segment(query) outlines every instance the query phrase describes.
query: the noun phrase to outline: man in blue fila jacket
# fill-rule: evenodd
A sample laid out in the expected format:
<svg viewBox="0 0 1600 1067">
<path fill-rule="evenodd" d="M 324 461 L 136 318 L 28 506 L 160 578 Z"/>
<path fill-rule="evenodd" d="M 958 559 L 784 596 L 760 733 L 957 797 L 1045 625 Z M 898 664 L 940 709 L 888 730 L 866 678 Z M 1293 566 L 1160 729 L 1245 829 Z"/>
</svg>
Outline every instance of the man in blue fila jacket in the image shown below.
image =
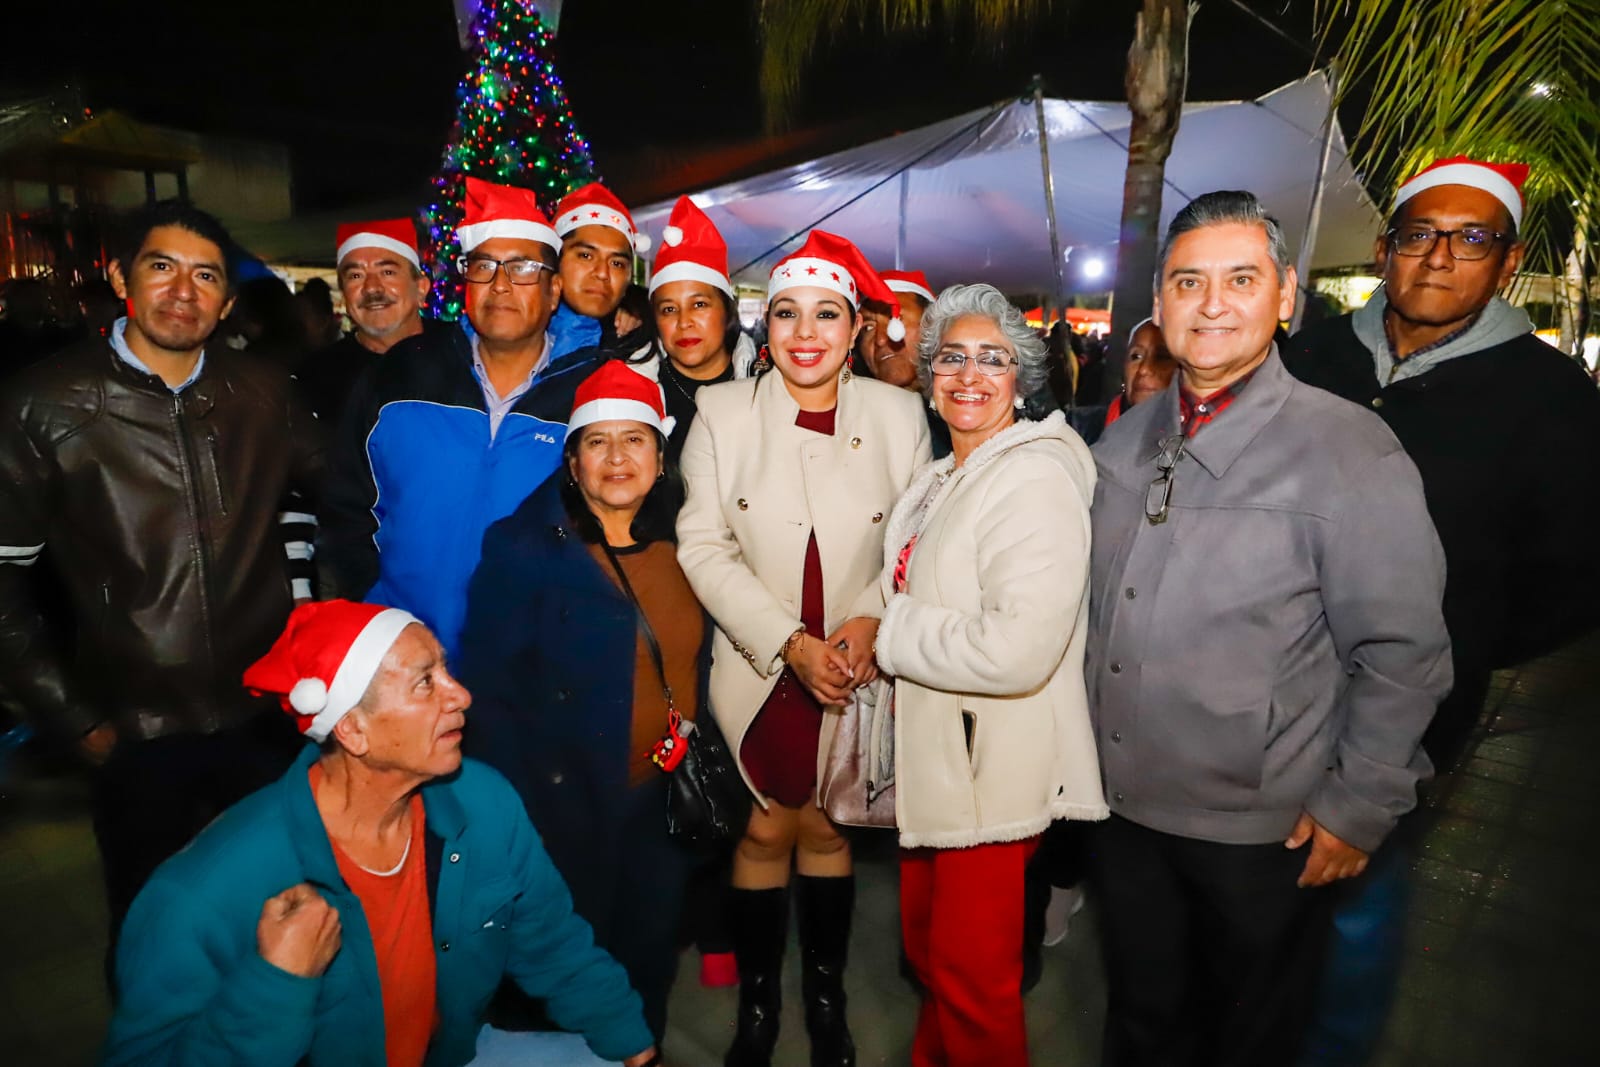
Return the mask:
<svg viewBox="0 0 1600 1067">
<path fill-rule="evenodd" d="M 456 328 L 407 339 L 393 348 L 351 396 L 334 450 L 321 549 L 339 595 L 404 608 L 425 622 L 452 656 L 456 652 L 468 586 L 487 526 L 508 515 L 560 465 L 564 429 L 577 387 L 595 367 L 598 353 L 590 348 L 556 355 L 546 329 L 563 293 L 557 265 L 562 242 L 536 205 L 533 192 L 467 177 L 464 221 L 456 233 L 463 253 L 458 265 L 466 281 L 465 313 L 472 331 Z"/>
</svg>

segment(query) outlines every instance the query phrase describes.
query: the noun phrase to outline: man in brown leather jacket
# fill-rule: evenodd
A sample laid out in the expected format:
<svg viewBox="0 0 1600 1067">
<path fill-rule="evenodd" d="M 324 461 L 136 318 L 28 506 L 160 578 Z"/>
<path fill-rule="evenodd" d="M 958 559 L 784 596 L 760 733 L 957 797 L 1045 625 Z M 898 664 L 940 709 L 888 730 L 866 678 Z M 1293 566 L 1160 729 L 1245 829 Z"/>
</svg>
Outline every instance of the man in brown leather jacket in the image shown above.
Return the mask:
<svg viewBox="0 0 1600 1067">
<path fill-rule="evenodd" d="M 186 204 L 170 200 L 144 209 L 108 273 L 130 313 L 111 332 L 31 368 L 7 383 L 0 404 L 0 682 L 40 729 L 74 742 L 95 765 L 94 812 L 114 932 L 146 877 L 226 806 L 279 776 L 300 744 L 279 713 L 244 696 L 242 670 L 271 647 L 297 596 L 309 597 L 310 581 L 292 581 L 279 528 L 280 506 L 294 489 L 314 499 L 323 459 L 316 426 L 294 403 L 283 372 L 206 341 L 232 306 L 226 232 L 214 218 Z M 46 624 L 31 567 L 42 558 L 58 578 L 61 629 Z M 310 546 L 295 544 L 288 553 L 305 563 Z"/>
</svg>

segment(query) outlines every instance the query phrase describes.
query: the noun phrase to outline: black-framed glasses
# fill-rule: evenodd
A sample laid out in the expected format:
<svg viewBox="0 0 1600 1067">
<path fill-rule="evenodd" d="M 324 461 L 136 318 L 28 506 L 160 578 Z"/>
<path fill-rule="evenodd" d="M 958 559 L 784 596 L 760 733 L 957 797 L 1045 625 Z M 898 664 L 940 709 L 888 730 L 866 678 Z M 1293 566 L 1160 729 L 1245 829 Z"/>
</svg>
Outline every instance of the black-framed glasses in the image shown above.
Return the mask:
<svg viewBox="0 0 1600 1067">
<path fill-rule="evenodd" d="M 503 269 L 509 281 L 515 285 L 531 285 L 538 281 L 541 272 L 554 269 L 541 261 L 532 259 L 499 260 L 488 257 L 475 257 L 463 256 L 457 258 L 456 267 L 466 282 L 476 284 L 487 284 L 492 282 L 497 273 Z"/>
<path fill-rule="evenodd" d="M 1158 525 L 1167 521 L 1172 493 L 1174 468 L 1185 453 L 1187 438 L 1181 434 L 1176 434 L 1160 442 L 1160 451 L 1155 459 L 1159 474 L 1150 484 L 1147 490 L 1145 512 L 1149 524 Z"/>
<path fill-rule="evenodd" d="M 1441 238 L 1446 239 L 1449 253 L 1455 260 L 1472 261 L 1485 259 L 1499 243 L 1507 239 L 1509 235 L 1483 227 L 1465 227 L 1452 230 L 1444 230 L 1421 226 L 1406 226 L 1389 229 L 1387 236 L 1391 249 L 1397 254 L 1410 257 L 1423 257 L 1431 254 Z"/>
<path fill-rule="evenodd" d="M 951 376 L 962 374 L 969 359 L 974 362 L 979 372 L 984 376 L 995 377 L 1004 375 L 1012 365 L 1019 363 L 1016 358 L 999 351 L 987 351 L 972 355 L 958 351 L 951 350 L 935 353 L 930 360 L 930 370 L 934 375 Z"/>
</svg>

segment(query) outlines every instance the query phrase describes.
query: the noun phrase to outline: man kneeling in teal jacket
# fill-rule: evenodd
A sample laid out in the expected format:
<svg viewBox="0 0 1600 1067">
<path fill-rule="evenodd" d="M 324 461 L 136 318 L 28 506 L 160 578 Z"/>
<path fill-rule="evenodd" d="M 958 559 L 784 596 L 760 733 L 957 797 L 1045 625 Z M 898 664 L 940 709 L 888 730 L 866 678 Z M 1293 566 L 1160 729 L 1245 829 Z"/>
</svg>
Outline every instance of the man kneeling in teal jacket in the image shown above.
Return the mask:
<svg viewBox="0 0 1600 1067">
<path fill-rule="evenodd" d="M 107 1064 L 388 1067 L 448 1067 L 511 1052 L 523 1063 L 577 1063 L 572 1046 L 543 1044 L 516 1051 L 507 1034 L 479 1042 L 485 1008 L 504 975 L 546 1003 L 552 1020 L 585 1040 L 597 1061 L 644 1067 L 660 1062 L 640 1004 L 621 967 L 595 945 L 512 788 L 494 771 L 459 754 L 470 694 L 447 672 L 439 642 L 415 617 L 396 609 L 334 601 L 300 606 L 272 650 L 243 676 L 246 687 L 279 697 L 314 742 L 283 778 L 229 809 L 188 847 L 159 868 L 132 905 L 116 957 L 118 1001 L 104 1060 Z"/>
</svg>

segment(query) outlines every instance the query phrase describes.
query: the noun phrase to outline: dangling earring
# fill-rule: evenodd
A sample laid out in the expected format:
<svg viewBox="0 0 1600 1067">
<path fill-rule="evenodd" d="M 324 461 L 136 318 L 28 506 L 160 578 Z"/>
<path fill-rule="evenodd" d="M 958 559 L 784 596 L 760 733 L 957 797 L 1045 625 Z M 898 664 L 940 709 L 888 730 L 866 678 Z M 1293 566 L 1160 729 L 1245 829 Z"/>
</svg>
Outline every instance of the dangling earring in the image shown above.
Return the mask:
<svg viewBox="0 0 1600 1067">
<path fill-rule="evenodd" d="M 771 368 L 771 358 L 769 346 L 764 343 L 758 350 L 756 359 L 752 369 L 753 374 L 759 375 Z"/>
<path fill-rule="evenodd" d="M 1016 395 L 1014 398 L 1013 405 L 1015 409 L 1022 410 L 1025 406 L 1025 399 L 1020 395 Z"/>
<path fill-rule="evenodd" d="M 849 353 L 847 357 L 840 375 L 840 383 L 848 383 L 853 377 L 853 353 Z"/>
</svg>

